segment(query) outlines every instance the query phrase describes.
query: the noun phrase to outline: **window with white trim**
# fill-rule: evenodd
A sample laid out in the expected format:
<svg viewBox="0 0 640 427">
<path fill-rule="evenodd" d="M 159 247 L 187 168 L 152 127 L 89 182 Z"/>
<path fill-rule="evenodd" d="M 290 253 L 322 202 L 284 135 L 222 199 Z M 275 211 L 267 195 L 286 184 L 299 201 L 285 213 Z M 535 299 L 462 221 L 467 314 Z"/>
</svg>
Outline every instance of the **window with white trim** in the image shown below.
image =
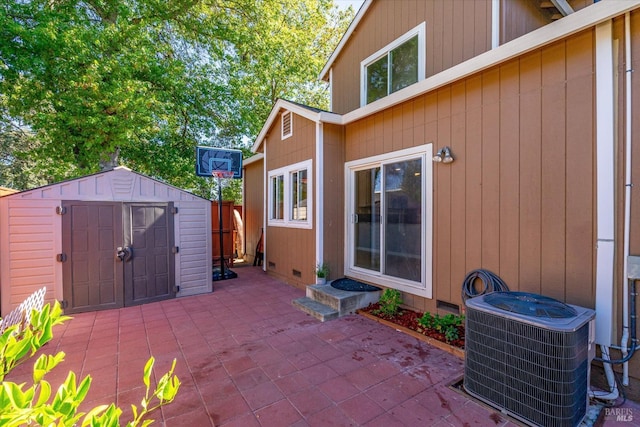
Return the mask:
<svg viewBox="0 0 640 427">
<path fill-rule="evenodd" d="M 312 189 L 312 160 L 301 162 L 268 172 L 269 187 L 268 202 L 269 209 L 268 216 L 268 225 L 299 228 L 312 228 L 312 195 L 310 189 Z"/>
<path fill-rule="evenodd" d="M 292 128 L 293 124 L 293 116 L 291 111 L 286 111 L 281 114 L 281 139 L 285 139 L 291 136 L 293 132 Z"/>
<path fill-rule="evenodd" d="M 426 25 L 424 22 L 361 62 L 361 106 L 368 104 L 415 83 L 425 78 L 425 41 Z"/>
<path fill-rule="evenodd" d="M 308 182 L 307 177 L 308 172 L 306 168 L 305 169 L 297 170 L 290 173 L 292 197 L 291 198 L 291 204 L 290 221 L 306 221 L 307 215 Z"/>
</svg>

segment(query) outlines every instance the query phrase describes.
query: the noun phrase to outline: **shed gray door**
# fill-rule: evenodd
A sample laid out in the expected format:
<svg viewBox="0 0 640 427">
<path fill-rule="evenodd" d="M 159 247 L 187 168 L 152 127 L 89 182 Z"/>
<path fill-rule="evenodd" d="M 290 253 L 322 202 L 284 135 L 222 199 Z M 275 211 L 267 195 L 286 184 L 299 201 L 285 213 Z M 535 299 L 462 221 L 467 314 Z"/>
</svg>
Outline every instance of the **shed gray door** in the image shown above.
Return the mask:
<svg viewBox="0 0 640 427">
<path fill-rule="evenodd" d="M 122 204 L 103 202 L 79 202 L 71 201 L 62 203 L 64 212 L 62 219 L 62 241 L 63 255 L 66 259 L 63 263 L 63 290 L 66 307 L 65 311 L 70 313 L 123 307 L 123 266 L 115 257 L 115 248 L 120 245 L 122 238 Z"/>
<path fill-rule="evenodd" d="M 117 308 L 175 297 L 173 241 L 173 226 L 172 203 L 140 204 L 128 204 L 105 202 L 64 201 L 63 232 L 63 253 L 66 258 L 63 263 L 63 290 L 67 313 Z"/>
<path fill-rule="evenodd" d="M 173 232 L 173 214 L 171 213 L 172 203 L 161 204 L 125 204 L 124 229 L 124 244 L 131 250 L 131 259 L 124 263 L 125 285 L 125 306 L 133 305 L 175 297 L 174 275 Z"/>
</svg>

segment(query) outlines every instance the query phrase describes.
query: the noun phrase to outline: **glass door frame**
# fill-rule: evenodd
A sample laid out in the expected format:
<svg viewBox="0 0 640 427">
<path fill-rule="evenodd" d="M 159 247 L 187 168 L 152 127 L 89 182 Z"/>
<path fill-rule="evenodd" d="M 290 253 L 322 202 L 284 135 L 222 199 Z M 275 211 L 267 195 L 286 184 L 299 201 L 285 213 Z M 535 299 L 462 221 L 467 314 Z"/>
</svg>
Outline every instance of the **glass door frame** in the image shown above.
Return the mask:
<svg viewBox="0 0 640 427">
<path fill-rule="evenodd" d="M 354 278 L 396 289 L 412 294 L 432 298 L 433 198 L 433 165 L 432 160 L 433 144 L 429 143 L 420 146 L 385 154 L 348 162 L 345 165 L 345 275 Z M 380 253 L 381 262 L 379 272 L 355 266 L 355 245 L 356 203 L 355 172 L 380 167 L 382 175 L 385 165 L 421 158 L 422 168 L 422 182 L 421 195 L 422 199 L 421 220 L 421 250 L 422 256 L 421 267 L 421 281 L 419 282 L 400 278 L 384 274 L 384 261 L 383 257 L 385 228 L 384 205 L 380 208 L 381 215 L 380 230 Z"/>
</svg>

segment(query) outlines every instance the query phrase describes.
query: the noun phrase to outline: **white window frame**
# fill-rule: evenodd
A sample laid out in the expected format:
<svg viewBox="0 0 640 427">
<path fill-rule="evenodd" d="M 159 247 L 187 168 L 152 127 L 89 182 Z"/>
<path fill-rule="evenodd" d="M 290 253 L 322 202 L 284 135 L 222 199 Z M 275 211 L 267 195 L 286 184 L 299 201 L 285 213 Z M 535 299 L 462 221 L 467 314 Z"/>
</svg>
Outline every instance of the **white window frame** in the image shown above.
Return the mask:
<svg viewBox="0 0 640 427">
<path fill-rule="evenodd" d="M 432 278 L 433 248 L 433 164 L 432 160 L 433 144 L 429 143 L 416 147 L 348 162 L 345 165 L 345 192 L 346 198 L 345 215 L 345 235 L 347 239 L 345 249 L 345 275 L 365 281 L 427 298 L 432 298 L 433 288 Z M 421 281 L 417 282 L 384 274 L 382 269 L 375 271 L 355 266 L 353 246 L 355 241 L 354 224 L 355 213 L 354 209 L 355 187 L 354 179 L 356 171 L 369 169 L 387 164 L 421 157 L 422 163 L 422 215 L 421 219 L 422 223 L 422 274 Z"/>
<path fill-rule="evenodd" d="M 360 63 L 361 74 L 360 79 L 361 87 L 360 91 L 361 95 L 360 106 L 362 107 L 367 105 L 367 67 L 384 56 L 389 54 L 389 52 L 393 50 L 417 35 L 418 35 L 418 82 L 425 79 L 426 67 L 425 54 L 426 56 L 426 22 L 423 22 L 400 37 L 368 57 Z M 387 89 L 387 96 L 390 94 Z M 389 90 L 389 85 L 386 86 Z"/>
<path fill-rule="evenodd" d="M 292 112 L 287 110 L 287 111 L 282 112 L 281 117 L 281 139 L 283 140 L 288 138 L 292 136 L 293 134 L 293 116 Z M 288 115 L 289 117 L 289 130 L 286 134 L 284 124 L 285 120 L 283 119 Z"/>
<path fill-rule="evenodd" d="M 313 225 L 313 161 L 310 159 L 305 161 L 272 170 L 268 172 L 268 225 L 278 227 L 300 228 L 311 229 Z M 302 170 L 307 170 L 307 216 L 306 220 L 295 220 L 291 218 L 292 214 L 292 194 L 293 190 L 291 182 L 291 175 Z M 278 176 L 284 176 L 284 191 L 283 218 L 279 219 L 273 218 L 273 200 L 274 196 L 273 191 L 272 179 Z"/>
</svg>

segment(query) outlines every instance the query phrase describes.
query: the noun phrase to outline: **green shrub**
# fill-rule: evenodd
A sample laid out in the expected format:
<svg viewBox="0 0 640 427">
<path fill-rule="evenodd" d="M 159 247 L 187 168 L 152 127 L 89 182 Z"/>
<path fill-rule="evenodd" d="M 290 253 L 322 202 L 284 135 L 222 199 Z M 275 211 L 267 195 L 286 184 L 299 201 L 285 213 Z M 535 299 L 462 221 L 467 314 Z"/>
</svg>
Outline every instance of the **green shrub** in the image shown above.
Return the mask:
<svg viewBox="0 0 640 427">
<path fill-rule="evenodd" d="M 383 314 L 389 316 L 393 316 L 397 314 L 399 307 L 403 302 L 401 298 L 401 292 L 395 289 L 387 288 L 383 292 L 379 300 L 379 309 L 375 310 L 373 314 Z"/>
<path fill-rule="evenodd" d="M 31 319 L 28 324 L 20 323 L 6 328 L 0 337 L 0 382 L 14 368 L 25 361 L 28 356 L 33 356 L 37 350 L 50 340 L 54 336 L 52 330 L 55 325 L 60 324 L 71 318 L 62 314 L 62 309 L 57 301 L 52 310 L 49 304 L 45 305 L 40 311 L 34 309 L 31 314 Z"/>
<path fill-rule="evenodd" d="M 458 328 L 460 326 L 464 323 L 464 315 L 447 314 L 441 317 L 437 313 L 435 316 L 428 312 L 425 312 L 423 316 L 418 321 L 419 324 L 428 329 L 433 329 L 444 334 L 446 341 L 449 342 L 456 340 L 460 338 Z"/>
</svg>

